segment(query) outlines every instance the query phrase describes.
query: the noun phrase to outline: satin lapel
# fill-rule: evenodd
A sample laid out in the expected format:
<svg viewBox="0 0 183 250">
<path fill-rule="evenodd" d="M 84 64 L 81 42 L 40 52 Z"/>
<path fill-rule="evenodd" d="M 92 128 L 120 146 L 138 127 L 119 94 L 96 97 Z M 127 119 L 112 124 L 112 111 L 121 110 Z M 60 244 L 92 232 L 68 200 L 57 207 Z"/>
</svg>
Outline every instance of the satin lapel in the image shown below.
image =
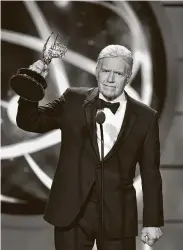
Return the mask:
<svg viewBox="0 0 183 250">
<path fill-rule="evenodd" d="M 86 120 L 90 136 L 90 139 L 95 152 L 98 158 L 100 159 L 100 157 L 97 140 L 96 127 L 95 119 L 97 107 L 96 106 L 96 100 L 95 102 L 97 95 L 98 97 L 98 88 L 94 88 L 92 92 L 87 98 L 85 101 L 83 107 L 84 105 Z"/>
<path fill-rule="evenodd" d="M 122 147 L 121 146 L 127 138 L 132 130 L 132 129 L 134 126 L 136 121 L 137 115 L 135 112 L 133 112 L 129 98 L 127 98 L 127 104 L 125 113 L 121 129 L 120 130 L 119 134 L 116 141 L 114 145 L 107 155 L 104 158 L 104 160 L 108 159 L 118 148 L 118 147 Z"/>
</svg>

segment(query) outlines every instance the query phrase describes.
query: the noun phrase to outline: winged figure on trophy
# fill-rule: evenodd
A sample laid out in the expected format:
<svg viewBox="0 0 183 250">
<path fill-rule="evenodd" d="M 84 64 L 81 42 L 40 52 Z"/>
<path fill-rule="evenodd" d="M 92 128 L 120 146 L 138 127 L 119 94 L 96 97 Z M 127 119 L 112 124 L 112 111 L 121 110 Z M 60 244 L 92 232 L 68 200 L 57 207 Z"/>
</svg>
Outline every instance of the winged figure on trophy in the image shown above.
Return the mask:
<svg viewBox="0 0 183 250">
<path fill-rule="evenodd" d="M 44 63 L 48 65 L 54 57 L 55 58 L 61 58 L 66 55 L 67 50 L 66 46 L 65 46 L 57 41 L 58 37 L 58 32 L 57 35 L 53 43 L 52 42 L 50 48 L 48 45 L 49 40 L 50 41 L 52 34 L 53 36 L 53 31 L 50 36 L 47 39 L 45 45 L 44 43 L 43 52 L 43 59 Z"/>
</svg>

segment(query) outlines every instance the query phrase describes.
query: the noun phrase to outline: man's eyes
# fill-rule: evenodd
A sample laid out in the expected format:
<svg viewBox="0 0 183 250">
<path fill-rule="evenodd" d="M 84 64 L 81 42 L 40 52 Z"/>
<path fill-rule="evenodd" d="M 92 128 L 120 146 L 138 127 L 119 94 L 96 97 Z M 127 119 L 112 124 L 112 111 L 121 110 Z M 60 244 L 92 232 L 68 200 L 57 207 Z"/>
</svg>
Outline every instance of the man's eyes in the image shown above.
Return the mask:
<svg viewBox="0 0 183 250">
<path fill-rule="evenodd" d="M 119 72 L 114 72 L 117 74 L 123 76 L 124 74 L 125 73 Z"/>
<path fill-rule="evenodd" d="M 122 72 L 113 72 L 116 74 L 121 76 L 125 76 L 126 75 Z"/>
<path fill-rule="evenodd" d="M 124 75 L 124 73 L 122 72 L 113 72 L 116 74 L 120 75 Z M 110 72 L 110 70 L 102 69 L 102 72 Z"/>
</svg>

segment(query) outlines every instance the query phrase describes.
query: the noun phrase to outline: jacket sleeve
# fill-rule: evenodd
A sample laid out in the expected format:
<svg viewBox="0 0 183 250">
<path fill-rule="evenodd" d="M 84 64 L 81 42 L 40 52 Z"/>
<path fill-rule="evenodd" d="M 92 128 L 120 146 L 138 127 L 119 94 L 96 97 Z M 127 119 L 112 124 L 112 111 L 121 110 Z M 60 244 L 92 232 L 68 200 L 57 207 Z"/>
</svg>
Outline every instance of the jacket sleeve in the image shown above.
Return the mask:
<svg viewBox="0 0 183 250">
<path fill-rule="evenodd" d="M 162 184 L 162 180 L 159 168 L 160 164 L 160 150 L 159 133 L 159 129 L 157 115 L 157 111 L 153 116 L 153 117 L 149 125 L 148 131 L 146 135 L 141 153 L 139 161 L 141 177 L 142 181 L 143 201 L 144 206 L 143 207 L 143 227 L 159 227 L 164 225 L 163 204 Z"/>
<path fill-rule="evenodd" d="M 26 131 L 38 133 L 44 133 L 61 127 L 62 116 L 64 109 L 64 105 L 66 101 L 66 94 L 68 90 L 69 89 L 67 89 L 62 96 L 49 103 L 44 106 L 39 106 L 38 102 L 31 102 L 24 99 L 20 97 L 18 101 L 18 109 L 16 118 L 17 126 L 22 129 Z"/>
</svg>

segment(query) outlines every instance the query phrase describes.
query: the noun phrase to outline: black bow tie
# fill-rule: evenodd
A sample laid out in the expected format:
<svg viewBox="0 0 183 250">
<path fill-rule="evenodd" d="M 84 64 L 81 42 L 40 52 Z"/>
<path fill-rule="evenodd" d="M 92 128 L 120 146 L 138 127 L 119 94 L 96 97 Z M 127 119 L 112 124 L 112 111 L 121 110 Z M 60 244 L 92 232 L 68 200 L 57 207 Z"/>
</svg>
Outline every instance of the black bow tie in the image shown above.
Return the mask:
<svg viewBox="0 0 183 250">
<path fill-rule="evenodd" d="M 108 108 L 113 112 L 114 115 L 118 109 L 120 105 L 120 103 L 118 102 L 115 103 L 107 102 L 102 99 L 98 99 L 98 105 L 97 106 L 99 109 Z"/>
</svg>

